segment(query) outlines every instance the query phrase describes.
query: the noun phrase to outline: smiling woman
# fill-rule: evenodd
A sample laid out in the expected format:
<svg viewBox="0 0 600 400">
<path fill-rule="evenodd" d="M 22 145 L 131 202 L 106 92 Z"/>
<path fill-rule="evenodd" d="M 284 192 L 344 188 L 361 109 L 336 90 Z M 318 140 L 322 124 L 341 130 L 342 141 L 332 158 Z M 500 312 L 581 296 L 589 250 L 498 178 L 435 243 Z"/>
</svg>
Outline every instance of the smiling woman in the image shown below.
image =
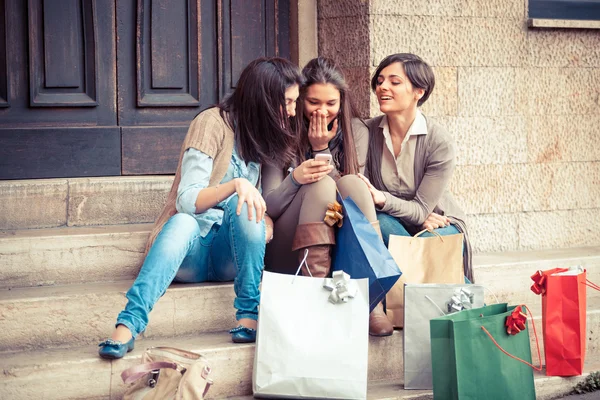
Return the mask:
<svg viewBox="0 0 600 400">
<path fill-rule="evenodd" d="M 442 235 L 464 233 L 464 275 L 472 281 L 471 254 L 463 213 L 453 199 L 447 188 L 455 167 L 455 153 L 454 142 L 443 127 L 423 115 L 419 108 L 429 97 L 435 85 L 435 76 L 430 66 L 415 54 L 402 53 L 388 56 L 379 65 L 372 78 L 371 86 L 376 95 L 383 115 L 367 121 L 370 130 L 365 174 L 361 176 L 370 189 L 373 202 L 378 210 L 377 215 L 385 244 L 388 245 L 390 234 L 410 236 L 424 229 L 433 230 Z M 427 232 L 419 237 L 432 236 Z"/>
<path fill-rule="evenodd" d="M 295 273 L 299 261 L 304 257 L 304 250 L 308 249 L 307 266 L 302 269 L 302 274 L 320 277 L 329 275 L 332 261 L 331 254 L 332 246 L 336 244 L 334 227 L 325 223 L 324 218 L 329 205 L 335 201 L 337 189 L 344 198 L 351 197 L 378 232 L 379 227 L 370 193 L 367 186 L 357 175 L 364 167 L 368 142 L 368 132 L 364 123 L 358 118 L 350 98 L 350 94 L 343 73 L 333 60 L 320 57 L 310 61 L 302 70 L 305 81 L 301 88 L 297 110 L 300 133 L 300 143 L 292 173 L 268 166 L 263 169 L 263 189 L 269 215 L 274 219 L 274 240 L 266 247 L 265 268 L 272 271 L 287 273 Z M 378 336 L 390 335 L 393 328 L 383 313 L 380 305 L 372 312 L 370 320 L 370 334 Z M 361 149 L 357 154 L 357 147 Z"/>
</svg>

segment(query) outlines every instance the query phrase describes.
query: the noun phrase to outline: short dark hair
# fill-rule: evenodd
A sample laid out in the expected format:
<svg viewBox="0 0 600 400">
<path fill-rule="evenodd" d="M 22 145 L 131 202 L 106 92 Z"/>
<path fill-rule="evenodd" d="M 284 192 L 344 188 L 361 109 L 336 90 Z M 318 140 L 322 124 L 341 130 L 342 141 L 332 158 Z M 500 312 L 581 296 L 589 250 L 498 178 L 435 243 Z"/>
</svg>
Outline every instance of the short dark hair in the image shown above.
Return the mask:
<svg viewBox="0 0 600 400">
<path fill-rule="evenodd" d="M 342 70 L 337 65 L 333 59 L 322 57 L 317 57 L 308 62 L 302 71 L 304 82 L 300 91 L 300 100 L 297 104 L 297 117 L 303 122 L 299 123 L 301 131 L 300 142 L 300 151 L 301 157 L 306 157 L 310 147 L 308 136 L 309 120 L 304 117 L 304 100 L 308 87 L 314 84 L 332 84 L 340 93 L 340 107 L 338 123 L 338 131 L 335 136 L 330 142 L 329 147 L 335 164 L 339 171 L 345 174 L 355 174 L 359 172 L 359 168 L 353 136 L 352 127 L 352 119 L 358 115 Z"/>
<path fill-rule="evenodd" d="M 218 105 L 222 116 L 234 131 L 237 149 L 240 156 L 246 162 L 266 163 L 280 167 L 290 163 L 294 159 L 298 141 L 298 134 L 292 127 L 286 112 L 286 103 L 285 94 L 286 90 L 294 85 L 302 85 L 302 79 L 299 68 L 284 58 L 273 57 L 271 58 L 259 58 L 249 63 L 242 72 L 233 93 L 227 97 Z"/>
<path fill-rule="evenodd" d="M 382 70 L 393 63 L 401 63 L 407 76 L 413 87 L 425 90 L 424 93 L 416 105 L 421 106 L 427 100 L 434 88 L 435 84 L 435 77 L 432 68 L 423 60 L 417 55 L 409 53 L 400 53 L 390 55 L 381 61 L 371 80 L 371 87 L 374 92 L 378 84 L 378 77 Z"/>
</svg>

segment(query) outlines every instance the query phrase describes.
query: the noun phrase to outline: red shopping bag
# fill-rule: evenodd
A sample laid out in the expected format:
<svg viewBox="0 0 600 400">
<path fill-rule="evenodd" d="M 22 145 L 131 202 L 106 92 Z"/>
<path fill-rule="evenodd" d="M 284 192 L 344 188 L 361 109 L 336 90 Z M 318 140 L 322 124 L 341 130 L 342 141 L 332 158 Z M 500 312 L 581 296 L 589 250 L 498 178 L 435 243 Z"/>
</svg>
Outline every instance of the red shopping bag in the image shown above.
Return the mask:
<svg viewBox="0 0 600 400">
<path fill-rule="evenodd" d="M 542 296 L 542 318 L 546 368 L 546 375 L 551 376 L 572 376 L 581 375 L 583 371 L 586 349 L 586 285 L 597 288 L 594 284 L 588 282 L 586 278 L 586 270 L 580 267 L 572 268 L 558 268 L 545 271 L 537 271 L 531 278 L 534 282 L 531 288 L 533 292 Z"/>
</svg>

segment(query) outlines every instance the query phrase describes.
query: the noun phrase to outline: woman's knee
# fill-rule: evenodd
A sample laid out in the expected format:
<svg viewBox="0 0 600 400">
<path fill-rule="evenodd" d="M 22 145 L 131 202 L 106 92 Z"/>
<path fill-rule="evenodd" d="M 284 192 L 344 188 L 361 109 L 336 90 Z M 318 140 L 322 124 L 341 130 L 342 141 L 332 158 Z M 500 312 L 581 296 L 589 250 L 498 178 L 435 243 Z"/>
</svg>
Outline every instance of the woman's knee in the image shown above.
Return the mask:
<svg viewBox="0 0 600 400">
<path fill-rule="evenodd" d="M 299 223 L 305 223 L 322 221 L 327 210 L 328 204 L 334 202 L 336 198 L 336 183 L 331 177 L 327 176 L 317 182 L 306 185 L 299 189 L 297 196 L 301 196 L 302 202 L 299 214 Z"/>
<path fill-rule="evenodd" d="M 335 199 L 336 193 L 336 182 L 329 176 L 325 176 L 320 180 L 316 182 L 309 184 L 303 185 L 299 190 L 299 194 L 305 198 L 318 199 L 324 199 L 322 200 L 330 202 Z"/>
<path fill-rule="evenodd" d="M 337 187 L 343 198 L 350 197 L 359 208 L 369 221 L 373 222 L 377 220 L 375 208 L 371 194 L 366 184 L 356 175 L 346 175 L 338 180 Z"/>
<path fill-rule="evenodd" d="M 172 240 L 179 240 L 188 241 L 200 235 L 198 223 L 194 217 L 188 214 L 182 213 L 177 213 L 168 220 L 163 227 L 159 235 Z"/>
<path fill-rule="evenodd" d="M 236 236 L 246 241 L 252 241 L 258 244 L 266 244 L 265 231 L 265 223 L 264 219 L 258 222 L 256 220 L 256 210 L 252 206 L 252 219 L 249 220 L 248 205 L 245 201 L 242 205 L 241 210 L 239 215 L 237 215 L 237 210 L 239 198 L 237 195 L 233 195 L 227 204 L 227 212 L 229 213 L 228 217 Z"/>
</svg>

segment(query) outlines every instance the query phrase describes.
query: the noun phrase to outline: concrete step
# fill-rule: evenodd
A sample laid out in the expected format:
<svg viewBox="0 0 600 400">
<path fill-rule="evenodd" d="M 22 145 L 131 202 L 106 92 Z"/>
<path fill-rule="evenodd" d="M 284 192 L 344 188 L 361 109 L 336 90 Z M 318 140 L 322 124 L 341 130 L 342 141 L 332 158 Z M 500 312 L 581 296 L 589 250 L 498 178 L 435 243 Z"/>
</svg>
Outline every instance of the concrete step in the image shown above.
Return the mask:
<svg viewBox="0 0 600 400">
<path fill-rule="evenodd" d="M 140 224 L 90 227 L 69 227 L 27 230 L 18 230 L 0 231 L 0 256 L 2 260 L 0 271 L 0 288 L 8 288 L 47 285 L 60 285 L 74 283 L 112 281 L 128 279 L 134 279 L 143 261 L 144 249 L 152 224 Z"/>
<path fill-rule="evenodd" d="M 138 364 L 144 349 L 154 346 L 169 346 L 192 350 L 208 357 L 213 368 L 215 385 L 211 388 L 210 398 L 218 398 L 248 395 L 252 392 L 251 383 L 255 344 L 232 344 L 228 332 L 165 340 L 137 340 L 136 349 L 120 360 L 109 361 L 100 359 L 97 355 L 97 347 L 93 345 L 62 350 L 57 349 L 12 353 L 5 353 L 0 356 L 0 367 L 4 372 L 0 377 L 0 391 L 2 398 L 11 399 L 31 398 L 58 399 L 120 399 L 125 389 L 119 374 L 125 369 Z M 402 373 L 402 335 L 397 331 L 392 337 L 382 338 L 370 338 L 369 349 L 369 381 L 391 380 L 400 381 Z"/>
<path fill-rule="evenodd" d="M 53 347 L 62 347 L 95 343 L 105 338 L 112 330 L 118 313 L 126 304 L 125 294 L 132 283 L 131 279 L 125 281 L 7 289 L 0 290 L 0 351 Z M 203 283 L 199 284 L 173 284 L 156 304 L 150 315 L 150 323 L 144 335 L 148 337 L 171 337 L 196 333 L 228 330 L 235 325 L 233 305 L 234 295 L 233 283 Z M 493 287 L 499 300 L 514 304 L 528 304 L 535 318 L 541 316 L 541 298 L 532 294 L 528 287 L 515 291 L 514 287 L 522 282 L 486 280 L 482 278 L 481 283 Z M 590 289 L 587 296 L 588 300 L 587 308 L 589 316 L 588 329 L 600 335 L 600 318 L 600 292 Z M 594 278 L 600 275 L 600 267 L 589 270 Z M 495 303 L 495 299 L 487 295 L 487 304 Z M 530 271 L 523 273 L 515 270 L 513 275 L 527 275 Z M 526 282 L 526 277 L 520 278 Z"/>
<path fill-rule="evenodd" d="M 134 279 L 143 260 L 143 251 L 152 224 L 133 224 L 129 225 L 88 227 L 69 227 L 29 230 L 10 230 L 0 231 L 0 256 L 2 260 L 2 267 L 0 271 L 0 288 L 21 287 Z M 473 262 L 476 281 L 485 284 L 494 292 L 503 286 L 515 288 L 508 296 L 525 289 L 529 292 L 530 275 L 539 269 L 547 269 L 560 266 L 581 265 L 587 268 L 591 280 L 600 281 L 600 246 L 553 250 L 478 254 L 474 256 Z"/>
<path fill-rule="evenodd" d="M 112 331 L 118 314 L 126 304 L 125 294 L 133 281 L 117 282 L 0 290 L 0 351 L 91 345 L 108 337 Z M 150 315 L 150 323 L 144 335 L 148 338 L 159 337 L 169 337 L 227 330 L 235 326 L 233 303 L 234 295 L 232 283 L 207 283 L 203 284 L 173 284 L 158 302 Z"/>
<path fill-rule="evenodd" d="M 174 176 L 140 176 L 138 177 L 109 177 L 0 181 L 0 230 L 42 228 L 64 226 L 79 226 L 141 223 L 154 221 L 164 204 Z"/>
<path fill-rule="evenodd" d="M 600 283 L 600 246 L 590 247 L 536 251 L 477 254 L 473 258 L 475 282 L 483 285 L 487 288 L 486 295 L 486 303 L 493 303 L 497 297 L 500 302 L 507 302 L 511 304 L 525 304 L 529 305 L 541 303 L 541 298 L 530 290 L 532 284 L 531 275 L 540 270 L 581 265 L 587 270 L 587 278 L 593 282 Z M 588 298 L 600 296 L 600 292 L 587 287 Z"/>
<path fill-rule="evenodd" d="M 90 346 L 61 350 L 55 349 L 3 354 L 0 363 L 3 373 L 0 377 L 0 391 L 5 399 L 42 398 L 46 400 L 96 399 L 120 399 L 125 389 L 119 374 L 125 369 L 138 364 L 143 351 L 146 347 L 165 345 L 187 349 L 203 354 L 209 359 L 213 368 L 214 385 L 209 393 L 209 398 L 250 398 L 254 344 L 231 344 L 228 334 L 204 334 L 195 338 L 179 338 L 166 341 L 152 340 L 139 340 L 136 349 L 120 360 L 109 361 L 100 359 L 97 355 L 95 346 Z M 401 334 L 397 331 L 393 336 L 386 338 L 369 338 L 369 399 L 432 399 L 432 391 L 414 391 L 404 390 L 402 377 Z M 589 371 L 600 369 L 600 358 L 587 355 L 586 372 L 583 376 L 567 378 L 547 377 L 540 373 L 535 373 L 537 399 L 552 399 L 570 392 L 575 384 L 584 378 Z"/>
</svg>

